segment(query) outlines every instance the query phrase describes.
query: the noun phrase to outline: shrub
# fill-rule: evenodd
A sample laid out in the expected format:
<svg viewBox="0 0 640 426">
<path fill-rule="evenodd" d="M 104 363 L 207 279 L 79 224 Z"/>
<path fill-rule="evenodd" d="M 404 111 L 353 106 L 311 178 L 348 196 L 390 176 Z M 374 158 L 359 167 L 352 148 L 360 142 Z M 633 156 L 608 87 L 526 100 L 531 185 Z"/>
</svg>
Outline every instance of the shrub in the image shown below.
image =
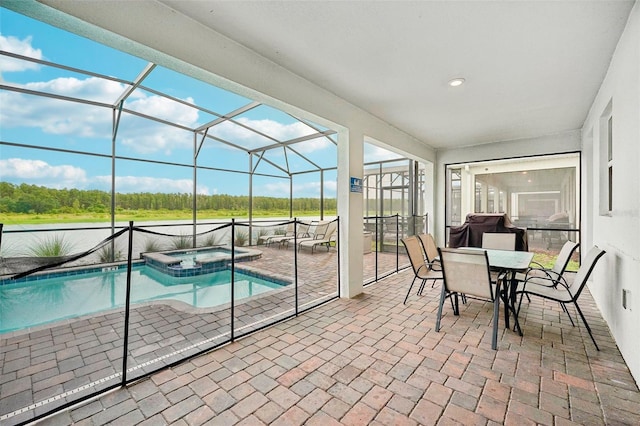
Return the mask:
<svg viewBox="0 0 640 426">
<path fill-rule="evenodd" d="M 263 243 L 262 238 L 268 236 L 269 234 L 268 230 L 265 228 L 258 228 L 257 233 L 256 231 L 255 237 L 258 245 Z"/>
<path fill-rule="evenodd" d="M 186 249 L 191 248 L 193 247 L 192 242 L 192 236 L 190 235 L 185 234 L 181 234 L 177 236 L 174 236 L 172 240 L 174 248 L 177 249 Z"/>
<path fill-rule="evenodd" d="M 99 256 L 100 262 L 105 263 L 113 262 L 123 260 L 124 258 L 122 251 L 115 249 L 114 245 L 108 244 L 101 248 L 99 252 Z"/>
<path fill-rule="evenodd" d="M 235 240 L 234 242 L 235 246 L 243 246 L 247 243 L 248 239 L 248 231 L 241 229 L 239 229 L 235 231 Z"/>
<path fill-rule="evenodd" d="M 66 256 L 72 253 L 73 247 L 69 241 L 65 240 L 64 235 L 51 235 L 43 238 L 36 242 L 36 245 L 29 249 L 30 254 L 35 257 L 57 257 Z"/>
<path fill-rule="evenodd" d="M 220 239 L 221 241 L 220 235 L 214 232 L 210 232 L 212 233 L 207 234 L 202 243 L 203 248 L 204 247 L 209 247 L 213 246 L 220 245 Z"/>
<path fill-rule="evenodd" d="M 162 250 L 162 248 L 158 240 L 154 239 L 147 239 L 145 242 L 144 248 L 144 252 L 146 253 L 151 252 L 158 252 Z"/>
</svg>

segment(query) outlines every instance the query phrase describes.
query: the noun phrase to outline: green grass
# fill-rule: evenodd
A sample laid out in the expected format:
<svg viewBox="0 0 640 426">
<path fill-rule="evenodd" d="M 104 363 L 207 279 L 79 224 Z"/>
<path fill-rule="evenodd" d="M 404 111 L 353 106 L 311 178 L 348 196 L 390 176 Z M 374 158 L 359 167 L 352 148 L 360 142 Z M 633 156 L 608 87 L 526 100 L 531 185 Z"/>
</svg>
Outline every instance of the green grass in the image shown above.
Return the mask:
<svg viewBox="0 0 640 426">
<path fill-rule="evenodd" d="M 69 223 L 99 223 L 110 222 L 110 214 L 100 213 L 92 213 L 39 214 L 27 214 L 3 213 L 1 222 L 6 225 L 52 224 Z M 132 221 L 136 222 L 157 221 L 192 220 L 192 211 L 168 211 L 146 210 L 116 212 L 115 220 L 119 222 Z M 249 218 L 246 210 L 219 210 L 217 211 L 198 211 L 197 216 L 198 220 L 210 220 L 235 218 L 240 220 Z M 254 218 L 289 217 L 289 210 L 259 211 L 253 211 Z M 317 216 L 320 212 L 315 211 L 295 211 L 293 216 Z M 325 211 L 325 215 L 335 215 L 336 211 Z"/>
<path fill-rule="evenodd" d="M 554 264 L 558 254 L 556 253 L 554 254 L 546 252 L 536 252 L 533 257 L 533 261 L 538 263 L 544 267 L 548 269 L 552 268 Z M 579 263 L 574 260 L 570 260 L 568 265 L 566 269 L 568 271 L 577 271 L 579 267 Z"/>
</svg>

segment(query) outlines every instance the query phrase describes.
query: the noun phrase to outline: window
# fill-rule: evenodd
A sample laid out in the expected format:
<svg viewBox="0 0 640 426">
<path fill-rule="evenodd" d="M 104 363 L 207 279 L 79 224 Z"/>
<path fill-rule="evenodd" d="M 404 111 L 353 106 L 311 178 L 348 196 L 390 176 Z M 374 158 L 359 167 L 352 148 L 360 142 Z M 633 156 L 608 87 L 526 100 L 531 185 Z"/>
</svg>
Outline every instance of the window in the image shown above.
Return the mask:
<svg viewBox="0 0 640 426">
<path fill-rule="evenodd" d="M 602 115 L 600 121 L 600 136 L 599 140 L 600 152 L 600 215 L 606 216 L 612 214 L 613 208 L 613 169 L 614 165 L 613 142 L 613 123 L 612 104 L 610 101 Z"/>
<path fill-rule="evenodd" d="M 608 125 L 607 127 L 608 147 L 608 161 L 607 165 L 608 171 L 608 210 L 610 213 L 613 209 L 613 170 L 612 139 L 613 141 L 612 134 L 613 117 L 611 115 L 607 121 Z"/>
<path fill-rule="evenodd" d="M 529 229 L 529 245 L 532 250 L 538 249 L 543 250 L 559 248 L 568 238 L 577 241 L 580 223 L 579 177 L 580 157 L 577 153 L 561 154 L 447 165 L 447 178 L 446 229 L 460 225 L 469 213 L 506 213 L 515 226 Z"/>
<path fill-rule="evenodd" d="M 462 205 L 461 192 L 462 170 L 461 168 L 448 168 L 447 181 L 448 179 L 448 189 L 447 204 L 446 208 L 447 212 L 447 224 L 454 226 L 457 226 L 461 224 L 461 215 Z"/>
</svg>

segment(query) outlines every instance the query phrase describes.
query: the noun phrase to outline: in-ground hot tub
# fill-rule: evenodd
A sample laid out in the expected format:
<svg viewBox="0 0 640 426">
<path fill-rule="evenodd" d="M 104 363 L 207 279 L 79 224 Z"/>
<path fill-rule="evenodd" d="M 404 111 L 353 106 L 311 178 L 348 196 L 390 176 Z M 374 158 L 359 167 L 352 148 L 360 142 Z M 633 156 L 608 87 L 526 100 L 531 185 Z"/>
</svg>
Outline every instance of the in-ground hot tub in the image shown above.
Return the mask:
<svg viewBox="0 0 640 426">
<path fill-rule="evenodd" d="M 141 254 L 147 265 L 170 276 L 179 277 L 193 276 L 215 272 L 228 269 L 232 258 L 232 250 L 224 247 L 209 247 L 184 250 L 176 250 L 160 252 L 146 253 Z M 236 248 L 233 252 L 234 262 L 243 262 L 257 259 L 262 256 L 262 252 L 258 250 L 246 248 Z"/>
</svg>

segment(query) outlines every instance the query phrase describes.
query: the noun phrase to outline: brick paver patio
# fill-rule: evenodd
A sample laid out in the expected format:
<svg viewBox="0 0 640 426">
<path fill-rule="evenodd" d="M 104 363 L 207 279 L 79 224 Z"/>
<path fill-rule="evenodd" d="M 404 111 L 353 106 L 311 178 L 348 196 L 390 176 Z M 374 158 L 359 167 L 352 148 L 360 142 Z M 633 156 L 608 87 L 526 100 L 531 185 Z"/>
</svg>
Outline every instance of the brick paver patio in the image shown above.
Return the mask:
<svg viewBox="0 0 640 426">
<path fill-rule="evenodd" d="M 9 425 L 19 423 L 90 394 L 121 382 L 124 327 L 124 309 L 116 308 L 101 314 L 94 314 L 35 327 L 29 330 L 0 334 L 0 423 Z M 229 303 L 215 307 L 195 309 L 188 304 L 167 300 L 132 305 L 129 330 L 127 378 L 131 380 L 197 353 L 230 340 L 231 314 Z M 315 254 L 305 251 L 298 253 L 298 289 L 297 296 L 292 284 L 264 294 L 236 300 L 234 321 L 235 337 L 247 333 L 294 313 L 296 297 L 301 309 L 312 307 L 337 295 L 337 259 L 335 249 L 328 251 L 321 249 Z M 259 246 L 263 253 L 259 260 L 237 263 L 237 271 L 275 276 L 293 283 L 294 249 Z M 379 274 L 396 269 L 396 254 L 379 253 L 377 262 Z M 376 254 L 365 255 L 365 276 L 375 277 Z M 134 292 L 138 284 L 134 278 L 132 285 Z M 122 305 L 125 299 L 114 301 Z"/>
<path fill-rule="evenodd" d="M 597 352 L 583 326 L 573 327 L 558 305 L 534 299 L 521 313 L 524 337 L 500 327 L 498 351 L 490 350 L 491 304 L 474 300 L 461 307 L 461 315 L 455 318 L 447 305 L 441 332 L 433 331 L 440 289 L 427 287 L 423 296 L 412 295 L 405 307 L 402 302 L 413 273 L 409 269 L 366 288 L 364 294 L 352 300 L 337 300 L 156 374 L 148 378 L 42 421 L 42 425 L 84 424 L 281 425 L 362 425 L 529 424 L 558 425 L 640 425 L 640 393 L 588 292 L 581 297 L 583 307 L 602 350 Z"/>
</svg>

